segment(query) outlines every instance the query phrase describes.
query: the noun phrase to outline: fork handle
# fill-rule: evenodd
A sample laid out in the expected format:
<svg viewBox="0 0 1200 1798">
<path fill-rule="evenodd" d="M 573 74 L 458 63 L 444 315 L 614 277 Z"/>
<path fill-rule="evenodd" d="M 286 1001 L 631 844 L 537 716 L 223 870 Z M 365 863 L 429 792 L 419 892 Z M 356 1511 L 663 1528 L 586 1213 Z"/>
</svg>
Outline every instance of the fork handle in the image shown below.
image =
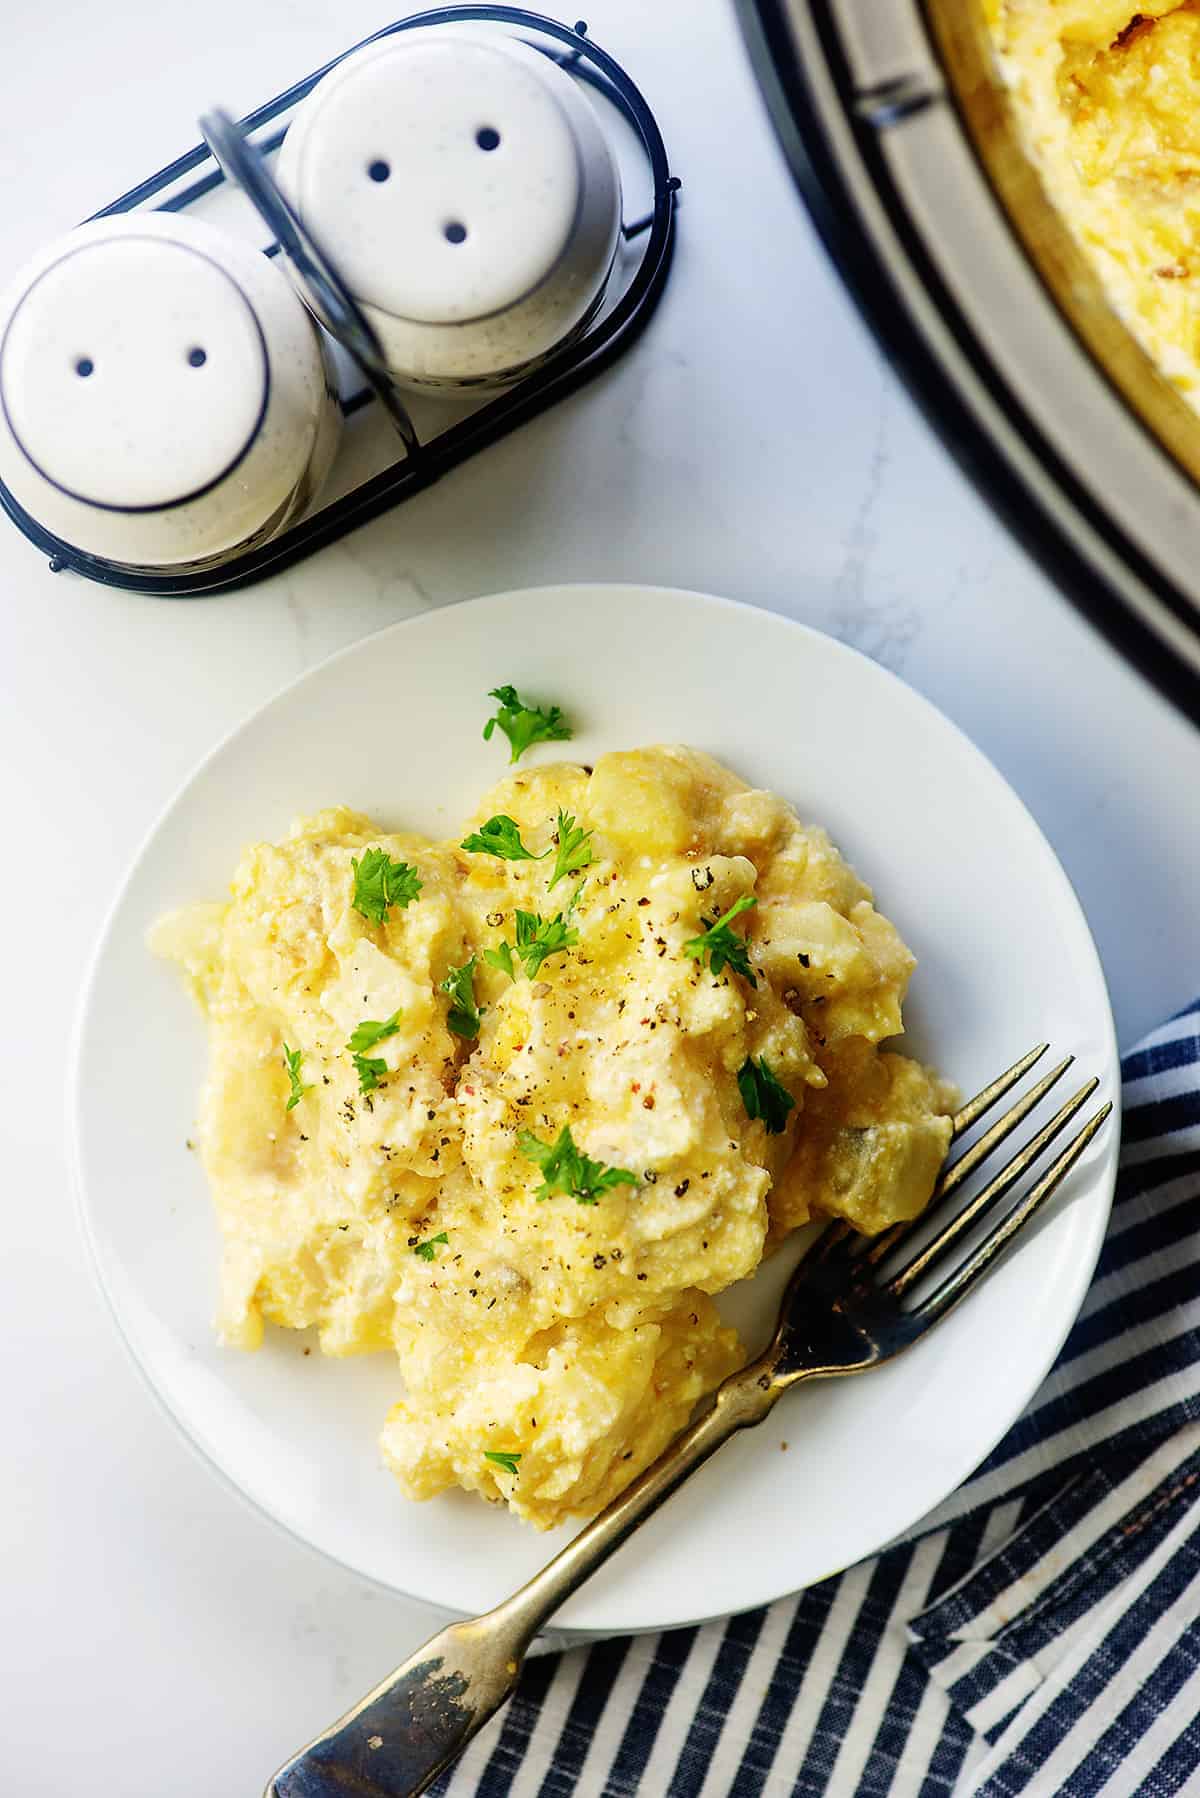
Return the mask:
<svg viewBox="0 0 1200 1798">
<path fill-rule="evenodd" d="M 268 1798 L 413 1798 L 426 1789 L 505 1702 L 515 1688 L 529 1644 L 554 1613 L 665 1500 L 735 1432 L 763 1421 L 785 1385 L 776 1379 L 777 1348 L 774 1343 L 764 1355 L 727 1379 L 717 1390 L 705 1411 L 637 1478 L 514 1595 L 482 1616 L 449 1626 L 429 1640 L 360 1703 L 286 1764 L 266 1787 Z"/>
</svg>

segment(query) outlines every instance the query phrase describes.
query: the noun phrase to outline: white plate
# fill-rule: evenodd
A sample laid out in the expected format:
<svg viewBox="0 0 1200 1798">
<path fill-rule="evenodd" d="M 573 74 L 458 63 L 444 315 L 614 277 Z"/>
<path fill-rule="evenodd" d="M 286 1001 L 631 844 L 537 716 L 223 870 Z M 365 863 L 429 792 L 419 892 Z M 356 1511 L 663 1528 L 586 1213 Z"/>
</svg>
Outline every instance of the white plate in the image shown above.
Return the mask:
<svg viewBox="0 0 1200 1798">
<path fill-rule="evenodd" d="M 545 1560 L 566 1534 L 541 1535 L 460 1492 L 420 1506 L 407 1501 L 377 1460 L 376 1435 L 399 1383 L 387 1356 L 327 1361 L 281 1330 L 254 1356 L 216 1347 L 211 1327 L 218 1244 L 203 1173 L 187 1146 L 205 1061 L 205 1028 L 174 973 L 145 950 L 146 927 L 168 907 L 222 894 L 243 845 L 282 834 L 297 814 L 342 801 L 388 824 L 448 833 L 505 768 L 504 744 L 481 741 L 489 688 L 504 681 L 563 704 L 579 730 L 575 741 L 532 753 L 592 760 L 606 749 L 677 739 L 703 748 L 828 826 L 920 958 L 908 1008 L 909 1042 L 970 1091 L 1042 1037 L 1102 1078 L 1101 1097 L 1119 1098 L 1117 1055 L 1104 981 L 1087 925 L 1062 869 L 1030 816 L 990 763 L 927 703 L 857 652 L 777 616 L 684 591 L 579 585 L 496 596 L 423 615 L 350 648 L 297 682 L 224 742 L 189 781 L 149 836 L 105 929 L 83 1004 L 75 1070 L 76 1149 L 84 1212 L 101 1279 L 134 1356 L 188 1437 L 245 1495 L 302 1539 L 384 1586 L 455 1610 L 477 1611 L 500 1599 Z M 725 1447 L 568 1606 L 559 1621 L 579 1629 L 632 1630 L 669 1626 L 754 1606 L 809 1584 L 876 1550 L 930 1509 L 978 1464 L 1026 1404 L 1060 1348 L 1092 1273 L 1112 1199 L 1118 1132 L 1111 1126 L 1065 1186 L 1045 1223 L 948 1323 L 899 1362 L 865 1377 L 790 1394 L 764 1426 Z"/>
</svg>

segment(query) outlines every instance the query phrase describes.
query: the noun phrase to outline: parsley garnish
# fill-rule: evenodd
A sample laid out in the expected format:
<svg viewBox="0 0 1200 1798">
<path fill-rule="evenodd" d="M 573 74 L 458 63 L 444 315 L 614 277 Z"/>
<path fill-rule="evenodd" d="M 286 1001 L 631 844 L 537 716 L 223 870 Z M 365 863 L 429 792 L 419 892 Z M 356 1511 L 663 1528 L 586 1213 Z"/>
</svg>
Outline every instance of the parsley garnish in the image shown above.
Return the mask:
<svg viewBox="0 0 1200 1798">
<path fill-rule="evenodd" d="M 401 1012 L 399 1008 L 390 1018 L 382 1022 L 369 1020 L 364 1021 L 357 1026 L 348 1041 L 347 1048 L 352 1052 L 360 1052 L 373 1047 L 399 1033 Z"/>
<path fill-rule="evenodd" d="M 367 1094 L 377 1089 L 388 1070 L 386 1061 L 381 1057 L 369 1057 L 357 1052 L 353 1057 L 353 1064 L 359 1079 L 361 1094 Z"/>
<path fill-rule="evenodd" d="M 519 825 L 508 815 L 497 815 L 488 820 L 479 832 L 473 833 L 463 840 L 461 847 L 469 852 L 490 854 L 504 860 L 541 860 L 551 852 L 547 850 L 541 855 L 535 855 L 527 849 L 521 839 Z"/>
<path fill-rule="evenodd" d="M 749 980 L 752 986 L 757 986 L 757 979 L 751 968 L 745 942 L 731 927 L 731 923 L 737 916 L 755 906 L 757 902 L 753 896 L 741 895 L 725 914 L 711 923 L 703 934 L 683 944 L 683 953 L 704 963 L 707 957 L 713 975 L 719 975 L 727 964 Z"/>
<path fill-rule="evenodd" d="M 399 1009 L 388 1019 L 384 1021 L 365 1020 L 356 1027 L 346 1046 L 351 1053 L 360 1084 L 360 1092 L 365 1094 L 375 1090 L 388 1071 L 387 1062 L 381 1057 L 368 1057 L 365 1052 L 398 1033 L 401 1013 Z"/>
<path fill-rule="evenodd" d="M 512 948 L 507 940 L 503 940 L 497 949 L 484 949 L 484 958 L 487 963 L 505 972 L 511 980 L 515 981 L 517 977 L 513 961 Z"/>
<path fill-rule="evenodd" d="M 361 860 L 352 858 L 355 883 L 352 907 L 370 921 L 382 925 L 392 904 L 404 909 L 418 897 L 422 889 L 422 882 L 416 870 L 406 863 L 393 861 L 381 848 L 372 848 L 365 851 Z"/>
<path fill-rule="evenodd" d="M 515 914 L 516 924 L 516 945 L 503 941 L 498 949 L 485 950 L 484 958 L 490 965 L 500 968 L 515 980 L 513 950 L 523 963 L 527 977 L 532 979 L 549 956 L 562 952 L 579 942 L 578 930 L 568 925 L 562 911 L 549 920 L 537 914 L 517 909 Z M 574 899 L 567 913 L 568 917 L 574 906 Z"/>
<path fill-rule="evenodd" d="M 413 1252 L 422 1259 L 431 1262 L 435 1260 L 435 1245 L 442 1244 L 448 1245 L 449 1240 L 447 1234 L 443 1231 L 423 1242 L 419 1242 L 413 1246 Z"/>
<path fill-rule="evenodd" d="M 533 978 L 549 956 L 563 952 L 580 941 L 578 930 L 568 926 L 561 911 L 550 919 L 516 910 L 516 951 L 524 963 L 528 977 Z"/>
<path fill-rule="evenodd" d="M 522 1456 L 521 1452 L 497 1451 L 484 1451 L 484 1458 L 498 1466 L 511 1475 L 516 1476 Z"/>
<path fill-rule="evenodd" d="M 474 976 L 477 958 L 473 956 L 459 968 L 451 967 L 439 989 L 452 1000 L 447 1016 L 447 1026 L 454 1033 L 465 1039 L 475 1038 L 479 1035 L 481 1008 L 477 1006 L 474 995 Z"/>
<path fill-rule="evenodd" d="M 522 1155 L 539 1166 L 543 1174 L 543 1181 L 535 1196 L 539 1201 L 558 1193 L 574 1196 L 579 1203 L 595 1205 L 600 1194 L 620 1184 L 638 1185 L 637 1176 L 624 1168 L 609 1167 L 588 1157 L 574 1143 L 569 1126 L 564 1126 L 556 1142 L 548 1145 L 527 1131 L 519 1133 L 517 1146 Z"/>
<path fill-rule="evenodd" d="M 592 832 L 577 827 L 575 818 L 559 809 L 557 823 L 557 854 L 549 886 L 551 890 L 560 879 L 588 868 L 594 859 L 591 844 Z"/>
<path fill-rule="evenodd" d="M 747 1058 L 737 1076 L 738 1086 L 746 1112 L 751 1119 L 761 1119 L 768 1133 L 775 1134 L 782 1133 L 786 1127 L 787 1115 L 796 1102 L 775 1076 L 765 1058 Z"/>
<path fill-rule="evenodd" d="M 286 1105 L 286 1111 L 291 1111 L 312 1088 L 311 1085 L 302 1085 L 300 1079 L 300 1071 L 303 1058 L 303 1051 L 299 1049 L 290 1049 L 285 1042 L 283 1046 L 285 1063 L 290 1083 L 290 1096 Z"/>
<path fill-rule="evenodd" d="M 498 712 L 484 724 L 483 738 L 488 741 L 498 726 L 511 744 L 511 763 L 517 762 L 526 749 L 536 742 L 569 739 L 573 732 L 560 707 L 555 704 L 548 709 L 526 703 L 510 684 L 491 690 L 489 696 L 498 701 Z"/>
</svg>

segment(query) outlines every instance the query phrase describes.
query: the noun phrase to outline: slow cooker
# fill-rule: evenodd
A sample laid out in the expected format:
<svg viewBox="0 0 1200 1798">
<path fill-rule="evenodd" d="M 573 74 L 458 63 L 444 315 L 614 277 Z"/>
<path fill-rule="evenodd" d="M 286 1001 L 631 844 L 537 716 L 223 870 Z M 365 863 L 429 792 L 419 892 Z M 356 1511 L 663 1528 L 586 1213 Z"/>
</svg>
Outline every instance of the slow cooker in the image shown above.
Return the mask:
<svg viewBox="0 0 1200 1798">
<path fill-rule="evenodd" d="M 927 414 L 986 497 L 1069 597 L 1173 701 L 1200 723 L 1200 417 L 1157 368 L 1123 323 L 1046 192 L 1022 140 L 978 0 L 737 0 L 745 36 L 780 139 L 811 214 L 852 295 Z"/>
</svg>

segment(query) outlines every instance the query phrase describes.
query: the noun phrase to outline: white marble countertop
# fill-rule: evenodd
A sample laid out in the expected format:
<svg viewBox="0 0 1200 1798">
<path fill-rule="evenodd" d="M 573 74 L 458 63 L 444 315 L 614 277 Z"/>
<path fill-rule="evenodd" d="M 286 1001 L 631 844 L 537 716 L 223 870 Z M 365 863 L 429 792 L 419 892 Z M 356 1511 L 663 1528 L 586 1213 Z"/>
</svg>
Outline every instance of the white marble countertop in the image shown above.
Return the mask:
<svg viewBox="0 0 1200 1798">
<path fill-rule="evenodd" d="M 966 483 L 888 372 L 829 268 L 781 163 L 725 0 L 598 0 L 591 32 L 629 65 L 657 110 L 684 189 L 676 267 L 659 314 L 632 356 L 590 388 L 406 507 L 289 574 L 232 597 L 168 604 L 58 578 L 12 529 L 0 529 L 0 779 L 7 839 L 0 930 L 8 945 L 0 1123 L 7 1215 L 0 1284 L 10 1343 L 0 1380 L 11 1449 L 0 1497 L 6 1788 L 16 1794 L 200 1798 L 257 1792 L 281 1757 L 354 1700 L 428 1631 L 429 1615 L 345 1575 L 252 1514 L 193 1458 L 148 1395 L 115 1334 L 85 1259 L 65 1162 L 61 1068 L 83 970 L 103 914 L 140 837 L 193 762 L 249 710 L 328 652 L 400 617 L 474 593 L 567 579 L 648 580 L 725 593 L 825 628 L 893 668 L 961 724 L 1010 778 L 1047 831 L 1077 886 L 1100 943 L 1124 1043 L 1200 988 L 1200 832 L 1195 829 L 1200 737 L 1129 673 L 1020 553 Z M 375 0 L 222 0 L 203 6 L 44 0 L 27 14 L 0 116 L 0 272 L 196 140 L 192 120 L 215 100 L 241 113 L 393 16 Z"/>
</svg>

